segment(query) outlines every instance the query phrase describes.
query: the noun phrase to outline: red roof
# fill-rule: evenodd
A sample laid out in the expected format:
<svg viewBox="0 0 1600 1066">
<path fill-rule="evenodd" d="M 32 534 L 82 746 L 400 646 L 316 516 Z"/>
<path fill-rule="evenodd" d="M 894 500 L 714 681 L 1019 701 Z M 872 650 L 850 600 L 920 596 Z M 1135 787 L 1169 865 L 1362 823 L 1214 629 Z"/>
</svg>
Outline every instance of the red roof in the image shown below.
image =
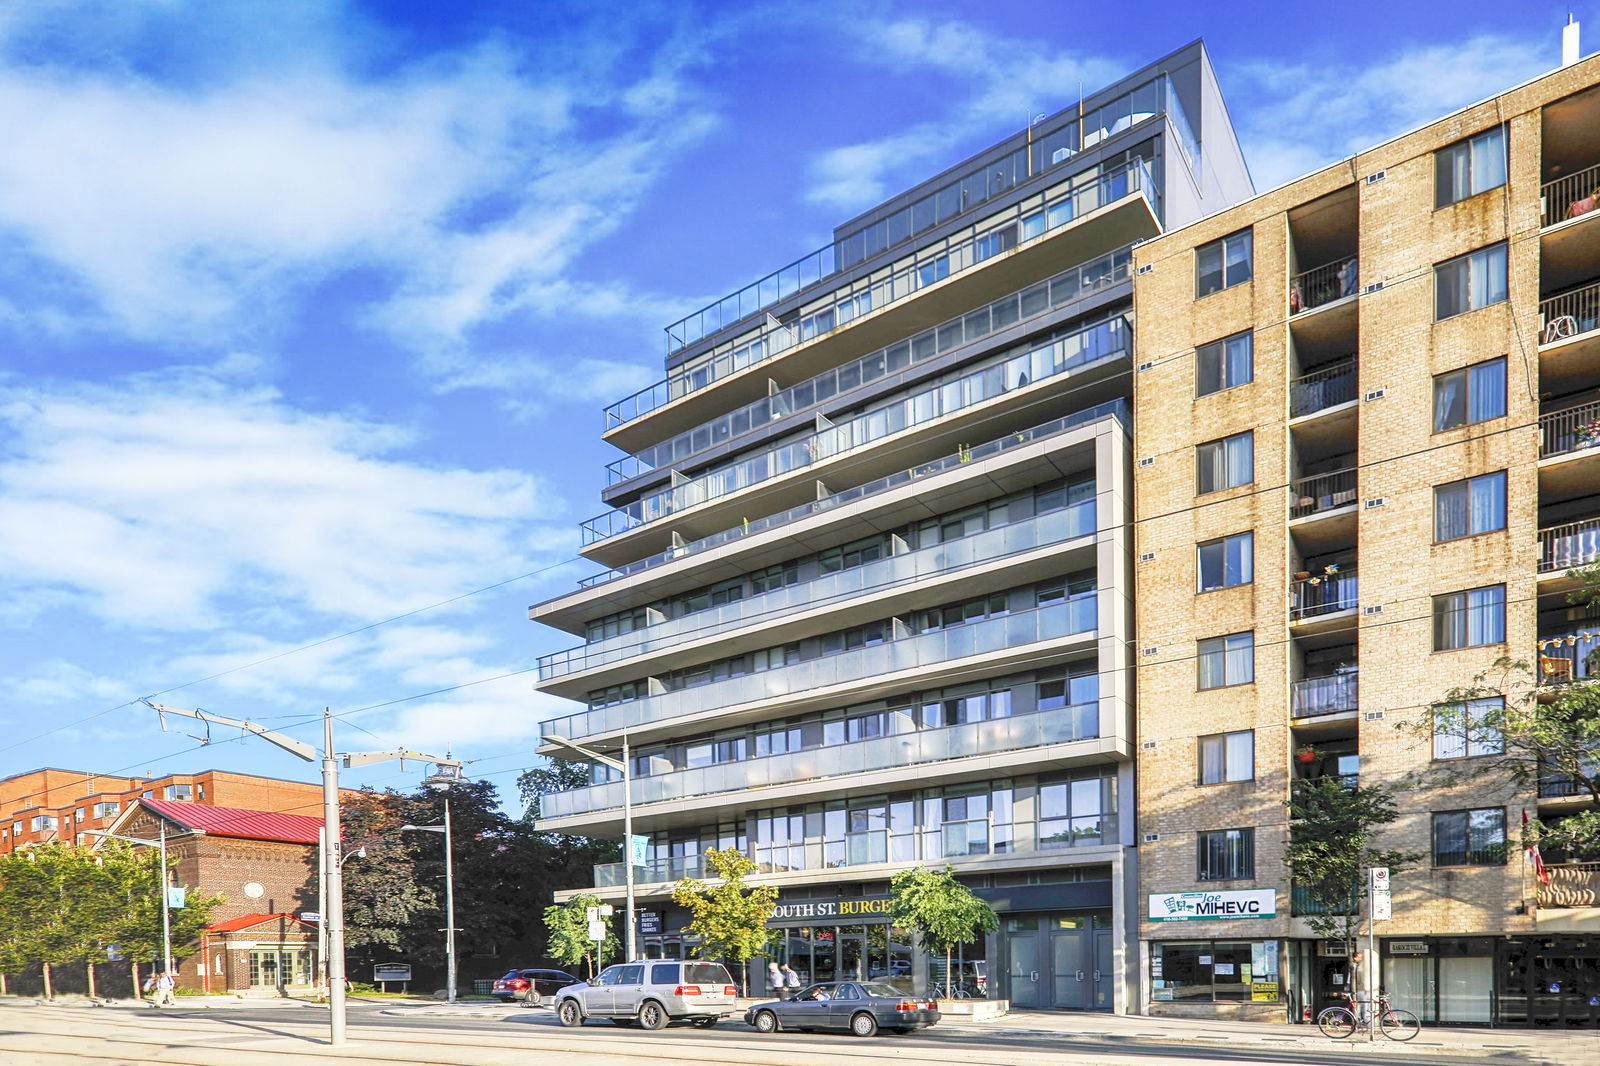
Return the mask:
<svg viewBox="0 0 1600 1066">
<path fill-rule="evenodd" d="M 141 799 L 138 803 L 158 815 L 186 829 L 199 830 L 210 835 L 307 844 L 316 844 L 323 818 L 302 815 L 220 807 L 190 802 Z"/>
<path fill-rule="evenodd" d="M 290 913 L 253 913 L 216 923 L 207 927 L 206 932 L 211 933 L 239 931 L 286 919 L 304 925 L 310 925 Z"/>
</svg>

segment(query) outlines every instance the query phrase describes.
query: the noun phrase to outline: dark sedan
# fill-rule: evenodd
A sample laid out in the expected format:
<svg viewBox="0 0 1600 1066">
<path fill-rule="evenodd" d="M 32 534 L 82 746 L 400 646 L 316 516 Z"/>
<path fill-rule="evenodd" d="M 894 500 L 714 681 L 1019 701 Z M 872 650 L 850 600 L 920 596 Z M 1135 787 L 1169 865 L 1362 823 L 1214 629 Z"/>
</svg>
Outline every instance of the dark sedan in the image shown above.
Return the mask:
<svg viewBox="0 0 1600 1066">
<path fill-rule="evenodd" d="M 760 1032 L 770 1033 L 782 1030 L 801 1030 L 841 1029 L 862 1037 L 874 1036 L 881 1028 L 905 1034 L 938 1023 L 940 1013 L 936 1002 L 911 997 L 884 982 L 819 982 L 801 990 L 788 1001 L 758 1002 L 746 1011 L 746 1021 Z"/>
<path fill-rule="evenodd" d="M 503 1002 L 520 1001 L 528 1005 L 537 1006 L 563 988 L 580 982 L 579 978 L 563 971 L 544 969 L 516 969 L 493 982 L 492 994 Z"/>
</svg>

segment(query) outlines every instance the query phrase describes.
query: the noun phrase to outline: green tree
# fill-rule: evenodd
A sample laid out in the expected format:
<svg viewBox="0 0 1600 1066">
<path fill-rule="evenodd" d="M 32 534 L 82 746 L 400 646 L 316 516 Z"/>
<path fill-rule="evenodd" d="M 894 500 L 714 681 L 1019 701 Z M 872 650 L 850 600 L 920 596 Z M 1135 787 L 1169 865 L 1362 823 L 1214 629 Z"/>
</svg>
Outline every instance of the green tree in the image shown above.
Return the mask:
<svg viewBox="0 0 1600 1066">
<path fill-rule="evenodd" d="M 1466 758 L 1453 759 L 1429 768 L 1419 782 L 1451 784 L 1484 780 L 1532 792 L 1542 783 L 1561 782 L 1589 801 L 1589 807 L 1550 824 L 1532 820 L 1521 843 L 1584 862 L 1600 858 L 1600 683 L 1585 680 L 1540 689 L 1536 674 L 1527 662 L 1503 657 L 1468 683 L 1449 690 L 1419 718 L 1399 727 L 1430 746 L 1436 735 L 1447 737 Z"/>
<path fill-rule="evenodd" d="M 742 879 L 758 868 L 753 861 L 738 850 L 711 848 L 704 855 L 720 883 L 713 885 L 686 877 L 673 888 L 672 899 L 693 915 L 686 930 L 701 937 L 698 953 L 701 958 L 724 960 L 732 964 L 741 976 L 741 985 L 748 995 L 747 961 L 767 952 L 772 939 L 767 923 L 777 906 L 778 890 L 775 886 L 748 886 Z"/>
<path fill-rule="evenodd" d="M 612 918 L 602 918 L 606 931 L 606 938 L 598 943 L 589 937 L 587 908 L 599 906 L 601 901 L 595 895 L 581 894 L 562 904 L 554 904 L 544 909 L 543 921 L 548 931 L 546 954 L 570 967 L 585 963 L 591 980 L 604 963 L 605 955 L 619 951 L 619 942 L 613 928 Z"/>
<path fill-rule="evenodd" d="M 408 798 L 392 789 L 383 791 L 366 791 L 342 801 L 341 812 L 346 945 L 353 973 L 356 966 L 407 955 L 424 928 L 423 915 L 439 906 L 433 884 L 420 881 L 413 846 L 423 842 L 410 840 L 400 827 L 408 822 Z M 437 846 L 436 837 L 431 834 L 415 834 Z M 307 861 L 314 869 L 317 858 L 313 854 Z M 437 921 L 426 926 L 434 930 L 443 924 Z"/>
<path fill-rule="evenodd" d="M 1375 847 L 1373 836 L 1398 818 L 1394 789 L 1384 786 L 1351 786 L 1336 775 L 1294 782 L 1288 802 L 1290 839 L 1283 859 L 1296 889 L 1314 904 L 1304 917 L 1311 929 L 1323 938 L 1346 941 L 1348 954 L 1353 959 L 1367 892 L 1367 867 L 1388 867 L 1392 874 L 1408 868 L 1423 857 L 1419 854 Z"/>
<path fill-rule="evenodd" d="M 952 957 L 956 946 L 974 942 L 982 935 L 998 928 L 998 917 L 989 905 L 956 879 L 952 866 L 941 870 L 917 867 L 897 873 L 891 880 L 891 916 L 893 925 L 907 927 L 919 933 L 925 946 L 945 954 L 946 984 L 953 984 Z"/>
<path fill-rule="evenodd" d="M 99 913 L 112 913 L 112 917 L 101 927 L 92 949 L 103 959 L 106 944 L 117 944 L 121 957 L 130 962 L 136 996 L 140 987 L 138 965 L 148 963 L 154 969 L 164 965 L 165 951 L 161 907 L 165 901 L 161 880 L 159 849 L 107 840 L 95 854 L 100 870 L 98 886 L 106 895 L 92 908 Z M 224 896 L 200 892 L 188 885 L 184 907 L 167 911 L 174 964 L 192 955 L 202 933 L 212 924 L 214 911 L 224 900 Z"/>
</svg>

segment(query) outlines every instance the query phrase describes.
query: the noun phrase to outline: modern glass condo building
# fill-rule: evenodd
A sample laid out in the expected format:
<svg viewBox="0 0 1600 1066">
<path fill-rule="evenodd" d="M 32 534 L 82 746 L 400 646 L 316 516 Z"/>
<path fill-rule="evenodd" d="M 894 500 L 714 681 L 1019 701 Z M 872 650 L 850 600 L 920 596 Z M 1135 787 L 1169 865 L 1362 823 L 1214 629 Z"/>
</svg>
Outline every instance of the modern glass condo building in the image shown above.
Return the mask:
<svg viewBox="0 0 1600 1066">
<path fill-rule="evenodd" d="M 1139 1005 L 1132 656 L 1132 246 L 1251 196 L 1250 183 L 1203 45 L 1197 41 L 837 228 L 833 242 L 668 327 L 665 378 L 605 410 L 604 437 L 626 454 L 608 468 L 604 513 L 584 523 L 584 555 L 607 568 L 529 614 L 583 642 L 540 661 L 540 689 L 575 701 L 540 731 L 610 754 L 630 742 L 634 830 L 649 840 L 637 870 L 640 944 L 654 958 L 687 954 L 686 916 L 669 902 L 672 881 L 703 874 L 706 849 L 737 846 L 781 892 L 775 951 L 805 979 L 881 977 L 924 992 L 937 983 L 1027 1006 L 1128 1010 Z M 952 974 L 886 917 L 889 878 L 902 868 L 948 864 L 1001 913 L 1001 929 L 961 954 Z M 595 765 L 588 786 L 544 799 L 541 829 L 621 837 L 622 788 L 614 773 Z M 623 867 L 571 888 L 620 899 Z"/>
</svg>

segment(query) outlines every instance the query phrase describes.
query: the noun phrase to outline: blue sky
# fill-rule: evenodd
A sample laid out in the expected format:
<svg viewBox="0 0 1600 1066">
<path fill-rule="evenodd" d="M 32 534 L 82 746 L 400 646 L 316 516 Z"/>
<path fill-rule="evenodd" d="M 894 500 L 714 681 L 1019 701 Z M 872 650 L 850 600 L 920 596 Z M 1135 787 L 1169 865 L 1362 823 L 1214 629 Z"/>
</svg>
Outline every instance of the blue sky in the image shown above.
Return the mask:
<svg viewBox="0 0 1600 1066">
<path fill-rule="evenodd" d="M 322 706 L 341 714 L 341 750 L 450 747 L 506 790 L 532 759 L 538 721 L 571 706 L 532 692 L 534 657 L 574 642 L 526 621 L 526 605 L 564 591 L 593 567 L 575 560 L 578 522 L 601 511 L 602 466 L 618 454 L 598 440 L 602 406 L 661 377 L 664 325 L 826 242 L 833 225 L 1077 98 L 1197 37 L 1205 37 L 1259 190 L 1263 190 L 1556 66 L 1564 5 L 1417 2 L 1368 10 L 1276 4 L 809 3 L 299 2 L 32 0 L 0 12 L 0 562 L 0 777 L 42 765 L 152 774 L 214 767 L 310 779 L 313 769 L 258 741 L 197 744 L 180 731 L 164 734 L 138 697 L 255 720 L 314 739 Z M 359 781 L 408 787 L 417 777 L 392 765 L 362 772 Z M 1600 34 L 1600 9 L 1574 11 Z"/>
</svg>

